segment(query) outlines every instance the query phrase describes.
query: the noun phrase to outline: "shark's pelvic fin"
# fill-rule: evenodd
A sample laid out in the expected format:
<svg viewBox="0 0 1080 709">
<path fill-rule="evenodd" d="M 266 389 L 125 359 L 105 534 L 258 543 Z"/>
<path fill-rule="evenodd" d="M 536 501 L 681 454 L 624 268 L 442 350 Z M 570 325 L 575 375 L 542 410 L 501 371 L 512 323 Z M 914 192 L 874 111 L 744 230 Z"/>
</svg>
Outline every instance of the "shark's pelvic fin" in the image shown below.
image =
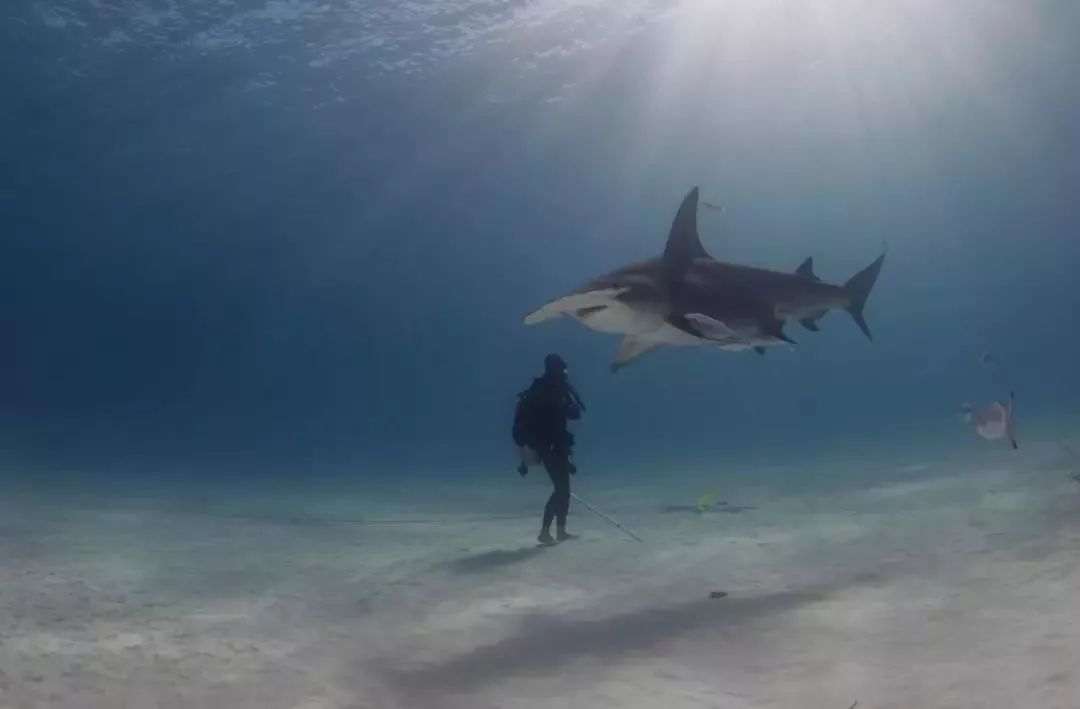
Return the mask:
<svg viewBox="0 0 1080 709">
<path fill-rule="evenodd" d="M 618 349 L 615 361 L 611 365 L 611 371 L 616 372 L 633 361 L 654 350 L 662 346 L 662 342 L 655 340 L 651 340 L 630 335 L 626 337 L 622 340 Z"/>
<path fill-rule="evenodd" d="M 764 356 L 766 353 L 766 347 L 757 346 L 753 348 L 756 353 L 761 356 Z"/>
<path fill-rule="evenodd" d="M 816 332 L 820 329 L 817 324 L 817 320 L 820 319 L 820 315 L 818 318 L 806 318 L 799 321 L 802 326 L 808 330 Z"/>
<path fill-rule="evenodd" d="M 775 316 L 771 318 L 765 318 L 759 322 L 759 326 L 762 332 L 770 336 L 790 344 L 798 344 L 783 332 L 784 321 L 777 319 Z"/>
<path fill-rule="evenodd" d="M 628 288 L 608 288 L 569 295 L 549 302 L 524 318 L 524 324 L 531 325 L 546 321 L 561 315 L 575 312 L 582 310 L 606 305 L 613 299 L 626 292 Z"/>
<path fill-rule="evenodd" d="M 815 274 L 813 270 L 813 258 L 808 256 L 795 271 L 796 275 L 797 275 L 815 280 L 820 280 Z"/>
<path fill-rule="evenodd" d="M 727 343 L 741 342 L 745 339 L 721 321 L 700 313 L 689 313 L 684 316 L 698 334 L 705 339 Z"/>
<path fill-rule="evenodd" d="M 663 263 L 670 279 L 680 276 L 695 258 L 710 258 L 700 242 L 697 225 L 699 190 L 695 185 L 685 197 L 673 221 L 663 255 Z"/>
<path fill-rule="evenodd" d="M 863 315 L 863 311 L 868 297 L 879 275 L 886 254 L 884 250 L 881 255 L 871 264 L 856 274 L 843 285 L 848 294 L 850 301 L 847 309 L 859 328 L 870 341 L 874 340 Z"/>
</svg>

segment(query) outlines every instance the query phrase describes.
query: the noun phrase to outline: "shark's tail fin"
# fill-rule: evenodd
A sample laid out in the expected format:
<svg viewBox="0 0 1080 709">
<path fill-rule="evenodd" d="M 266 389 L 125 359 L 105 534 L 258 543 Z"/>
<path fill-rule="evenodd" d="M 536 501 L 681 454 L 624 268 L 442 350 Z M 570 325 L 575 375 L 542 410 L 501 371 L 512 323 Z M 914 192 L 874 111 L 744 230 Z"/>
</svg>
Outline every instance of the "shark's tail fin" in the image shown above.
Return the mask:
<svg viewBox="0 0 1080 709">
<path fill-rule="evenodd" d="M 886 254 L 884 250 L 881 255 L 872 263 L 847 281 L 844 286 L 850 297 L 850 301 L 847 309 L 860 329 L 869 340 L 873 339 L 863 314 L 866 301 L 879 275 Z"/>
</svg>

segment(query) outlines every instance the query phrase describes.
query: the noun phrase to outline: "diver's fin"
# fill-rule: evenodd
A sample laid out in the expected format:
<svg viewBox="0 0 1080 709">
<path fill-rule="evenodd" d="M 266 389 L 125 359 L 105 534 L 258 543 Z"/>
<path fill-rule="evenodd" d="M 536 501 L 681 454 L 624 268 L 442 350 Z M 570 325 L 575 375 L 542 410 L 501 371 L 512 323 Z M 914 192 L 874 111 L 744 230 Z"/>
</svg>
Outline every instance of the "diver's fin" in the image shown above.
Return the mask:
<svg viewBox="0 0 1080 709">
<path fill-rule="evenodd" d="M 806 318 L 799 321 L 802 326 L 808 330 L 815 332 L 819 331 L 819 327 L 817 324 L 817 320 L 820 318 Z"/>
<path fill-rule="evenodd" d="M 866 301 L 877 279 L 887 252 L 883 250 L 882 254 L 868 266 L 856 274 L 843 285 L 848 294 L 850 301 L 847 309 L 859 328 L 869 340 L 873 339 L 863 314 Z"/>
<path fill-rule="evenodd" d="M 628 288 L 608 288 L 568 295 L 549 302 L 525 317 L 523 321 L 525 325 L 531 325 L 546 321 L 561 315 L 576 312 L 583 309 L 607 305 L 613 299 L 626 292 Z"/>
<path fill-rule="evenodd" d="M 624 338 L 621 342 L 617 352 L 615 361 L 611 365 L 611 371 L 616 372 L 633 361 L 654 350 L 662 346 L 662 342 L 634 336 L 631 335 Z"/>
<path fill-rule="evenodd" d="M 766 353 L 766 348 L 759 346 L 757 346 L 753 348 L 756 353 L 761 356 L 764 356 Z"/>
<path fill-rule="evenodd" d="M 813 271 L 813 258 L 808 256 L 795 271 L 796 275 L 797 275 L 815 280 L 820 280 Z"/>
<path fill-rule="evenodd" d="M 673 221 L 663 255 L 663 264 L 669 278 L 680 276 L 695 258 L 709 258 L 699 239 L 697 224 L 699 190 L 695 185 L 685 197 Z"/>
</svg>

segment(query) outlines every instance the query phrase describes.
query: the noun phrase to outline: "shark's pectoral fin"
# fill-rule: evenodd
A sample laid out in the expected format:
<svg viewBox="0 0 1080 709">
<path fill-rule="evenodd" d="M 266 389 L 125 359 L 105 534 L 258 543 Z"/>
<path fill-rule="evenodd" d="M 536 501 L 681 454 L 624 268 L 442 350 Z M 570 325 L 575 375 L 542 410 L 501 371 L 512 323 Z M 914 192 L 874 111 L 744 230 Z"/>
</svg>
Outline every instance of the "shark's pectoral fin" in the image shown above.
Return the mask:
<svg viewBox="0 0 1080 709">
<path fill-rule="evenodd" d="M 819 318 L 806 318 L 799 321 L 802 326 L 808 330 L 815 332 L 819 331 L 820 327 L 816 324 Z"/>
<path fill-rule="evenodd" d="M 742 337 L 723 322 L 709 316 L 699 313 L 688 313 L 683 316 L 695 332 L 701 337 L 705 339 L 724 342 L 741 341 Z"/>
<path fill-rule="evenodd" d="M 546 321 L 564 314 L 569 314 L 585 309 L 603 307 L 619 296 L 626 292 L 629 288 L 608 288 L 572 294 L 549 302 L 524 318 L 524 324 L 531 325 Z"/>
<path fill-rule="evenodd" d="M 617 352 L 615 361 L 611 365 L 611 371 L 616 372 L 633 361 L 658 348 L 664 345 L 662 342 L 634 336 L 627 336 L 621 342 Z"/>
<path fill-rule="evenodd" d="M 764 356 L 766 353 L 766 347 L 757 346 L 753 348 L 756 353 L 761 356 Z"/>
</svg>

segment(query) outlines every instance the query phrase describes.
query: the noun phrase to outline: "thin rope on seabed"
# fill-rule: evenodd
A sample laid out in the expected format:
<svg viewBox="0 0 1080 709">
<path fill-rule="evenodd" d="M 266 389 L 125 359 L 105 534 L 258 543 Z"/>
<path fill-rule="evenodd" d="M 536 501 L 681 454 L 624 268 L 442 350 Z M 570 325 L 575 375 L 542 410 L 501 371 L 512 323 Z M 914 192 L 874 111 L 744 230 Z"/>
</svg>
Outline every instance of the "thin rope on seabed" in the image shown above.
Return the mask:
<svg viewBox="0 0 1080 709">
<path fill-rule="evenodd" d="M 531 514 L 521 514 L 517 515 L 499 515 L 468 517 L 450 518 L 383 519 L 367 520 L 357 520 L 316 517 L 279 517 L 275 519 L 281 522 L 295 524 L 341 525 L 360 526 L 441 524 L 468 523 L 494 521 L 531 519 L 537 515 Z M 220 516 L 230 519 L 253 521 L 267 521 L 267 517 L 262 517 L 255 515 L 229 514 Z"/>
<path fill-rule="evenodd" d="M 256 515 L 236 514 L 220 515 L 229 519 L 264 522 L 271 520 L 293 524 L 340 525 L 361 526 L 443 524 L 522 520 L 534 518 L 535 514 L 495 515 L 464 517 L 430 518 L 381 519 L 358 520 L 317 517 L 287 516 L 267 518 Z M 591 511 L 597 514 L 639 542 L 643 540 L 633 532 L 606 514 L 600 511 L 574 493 L 570 493 L 572 497 Z"/>
</svg>

